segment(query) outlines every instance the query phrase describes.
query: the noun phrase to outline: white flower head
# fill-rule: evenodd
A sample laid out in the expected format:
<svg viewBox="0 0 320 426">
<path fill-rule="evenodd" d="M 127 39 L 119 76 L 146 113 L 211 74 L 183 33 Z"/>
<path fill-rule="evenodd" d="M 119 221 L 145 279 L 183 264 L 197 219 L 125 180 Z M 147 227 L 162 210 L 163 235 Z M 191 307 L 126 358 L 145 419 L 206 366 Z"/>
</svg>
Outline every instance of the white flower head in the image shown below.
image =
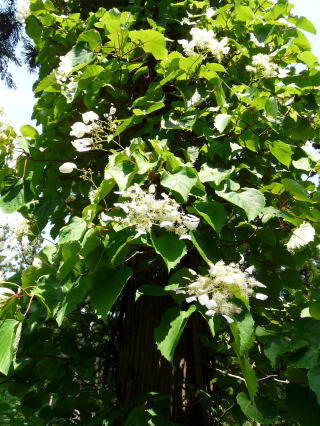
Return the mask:
<svg viewBox="0 0 320 426">
<path fill-rule="evenodd" d="M 24 1 L 19 2 L 17 6 L 16 13 L 16 20 L 22 24 L 24 25 L 25 23 L 25 21 L 31 13 L 30 10 L 30 1 L 26 0 L 22 0 Z"/>
<path fill-rule="evenodd" d="M 82 114 L 82 119 L 85 124 L 88 124 L 89 122 L 93 122 L 97 120 L 99 120 L 99 116 L 94 112 L 93 111 L 89 111 L 87 112 Z"/>
<path fill-rule="evenodd" d="M 139 185 L 135 184 L 126 191 L 118 192 L 121 196 L 128 199 L 128 201 L 114 203 L 114 207 L 120 207 L 127 215 L 123 218 L 117 218 L 118 222 L 130 226 L 134 226 L 138 229 L 145 231 L 143 233 L 150 232 L 153 225 L 163 228 L 170 232 L 174 232 L 181 239 L 191 239 L 187 232 L 196 228 L 201 220 L 194 215 L 186 215 L 180 210 L 180 206 L 175 200 L 170 198 L 167 194 L 162 193 L 162 199 L 156 199 L 156 189 L 154 185 L 150 185 L 149 190 L 145 192 Z"/>
<path fill-rule="evenodd" d="M 209 274 L 206 276 L 196 274 L 193 282 L 184 287 L 186 291 L 186 299 L 187 303 L 196 302 L 207 308 L 206 315 L 211 316 L 218 314 L 222 315 L 228 322 L 234 322 L 230 315 L 241 313 L 241 308 L 230 300 L 236 297 L 243 299 L 248 299 L 253 296 L 260 300 L 266 300 L 268 296 L 260 293 L 255 293 L 254 287 L 266 287 L 257 281 L 251 274 L 253 270 L 251 267 L 244 271 L 240 269 L 239 265 L 234 263 L 226 264 L 221 260 L 216 263 L 210 265 Z"/>
<path fill-rule="evenodd" d="M 215 33 L 211 30 L 202 29 L 195 27 L 190 30 L 190 35 L 192 36 L 192 40 L 190 41 L 183 39 L 177 42 L 182 45 L 184 52 L 187 56 L 191 56 L 195 54 L 195 49 L 202 51 L 206 53 L 209 52 L 219 60 L 228 53 L 230 49 L 227 45 L 229 39 L 226 37 L 219 41 L 215 38 Z"/>
<path fill-rule="evenodd" d="M 74 169 L 78 169 L 77 168 L 76 164 L 75 164 L 71 162 L 66 162 L 59 167 L 59 171 L 62 173 L 69 173 L 73 172 Z"/>
<path fill-rule="evenodd" d="M 265 54 L 260 53 L 258 54 L 253 56 L 252 59 L 252 66 L 249 65 L 245 67 L 247 71 L 262 75 L 262 77 L 269 78 L 278 77 L 279 75 L 279 69 L 278 65 L 274 63 L 270 60 L 270 56 Z"/>
</svg>

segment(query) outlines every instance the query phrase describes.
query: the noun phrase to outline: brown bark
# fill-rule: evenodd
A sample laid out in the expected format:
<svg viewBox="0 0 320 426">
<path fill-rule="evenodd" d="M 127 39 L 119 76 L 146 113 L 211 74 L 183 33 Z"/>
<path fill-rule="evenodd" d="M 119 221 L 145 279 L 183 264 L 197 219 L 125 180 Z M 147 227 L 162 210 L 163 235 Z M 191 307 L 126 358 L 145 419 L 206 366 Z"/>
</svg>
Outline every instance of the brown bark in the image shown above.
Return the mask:
<svg viewBox="0 0 320 426">
<path fill-rule="evenodd" d="M 119 403 L 121 407 L 129 406 L 133 407 L 137 398 L 141 397 L 149 392 L 157 392 L 162 395 L 168 395 L 170 399 L 170 420 L 186 425 L 207 425 L 214 424 L 207 409 L 200 403 L 199 390 L 203 390 L 210 393 L 210 361 L 198 338 L 199 333 L 207 333 L 207 326 L 200 314 L 193 314 L 190 318 L 185 330 L 176 349 L 173 366 L 165 359 L 161 355 L 155 344 L 154 337 L 154 329 L 159 325 L 162 315 L 173 303 L 169 297 L 158 297 L 142 296 L 135 303 L 135 288 L 129 288 L 124 299 L 124 315 L 122 332 L 120 338 L 120 351 L 118 385 L 118 393 Z"/>
</svg>

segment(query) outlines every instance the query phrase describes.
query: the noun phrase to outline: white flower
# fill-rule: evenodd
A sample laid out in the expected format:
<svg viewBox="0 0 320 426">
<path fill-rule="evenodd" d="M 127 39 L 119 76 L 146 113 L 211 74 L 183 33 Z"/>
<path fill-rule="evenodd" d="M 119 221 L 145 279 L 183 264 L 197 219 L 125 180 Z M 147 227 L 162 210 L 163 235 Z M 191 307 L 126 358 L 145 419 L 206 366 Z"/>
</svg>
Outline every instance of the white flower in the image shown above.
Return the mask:
<svg viewBox="0 0 320 426">
<path fill-rule="evenodd" d="M 101 212 L 100 215 L 100 220 L 105 223 L 107 223 L 113 220 L 113 218 L 111 216 L 107 215 L 103 212 Z"/>
<path fill-rule="evenodd" d="M 18 3 L 16 11 L 16 20 L 22 24 L 24 25 L 26 20 L 30 14 L 30 3 L 28 0 L 24 0 L 19 3 Z"/>
<path fill-rule="evenodd" d="M 73 172 L 73 170 L 77 168 L 76 164 L 75 164 L 71 162 L 66 162 L 59 167 L 59 171 L 62 173 L 69 173 Z"/>
<path fill-rule="evenodd" d="M 210 19 L 215 13 L 216 10 L 213 8 L 211 7 L 207 9 L 206 13 L 206 17 Z"/>
<path fill-rule="evenodd" d="M 191 303 L 197 301 L 197 298 L 194 296 L 190 296 L 192 297 L 187 297 L 186 300 L 187 303 Z"/>
<path fill-rule="evenodd" d="M 294 252 L 295 250 L 305 246 L 310 242 L 312 242 L 314 239 L 315 234 L 315 230 L 310 223 L 306 222 L 303 222 L 299 227 L 294 230 L 292 235 L 286 245 L 289 252 Z"/>
<path fill-rule="evenodd" d="M 161 221 L 159 225 L 161 229 L 162 227 L 169 228 L 167 227 L 171 228 L 174 227 L 174 222 L 168 221 L 162 221 L 162 223 Z"/>
<path fill-rule="evenodd" d="M 188 41 L 184 39 L 178 41 L 178 43 L 182 45 L 184 52 L 187 56 L 195 55 L 195 49 L 202 50 L 209 52 L 219 60 L 223 57 L 222 56 L 228 53 L 230 49 L 227 45 L 228 38 L 226 37 L 220 41 L 216 39 L 213 31 L 209 30 L 196 28 L 191 28 L 190 35 L 192 36 L 192 40 Z"/>
<path fill-rule="evenodd" d="M 256 293 L 255 296 L 256 299 L 264 301 L 269 298 L 268 297 L 268 296 L 264 294 L 260 293 Z"/>
<path fill-rule="evenodd" d="M 89 122 L 93 122 L 99 119 L 99 117 L 96 113 L 92 111 L 88 111 L 88 112 L 82 114 L 82 119 L 85 124 L 88 124 Z"/>
<path fill-rule="evenodd" d="M 206 305 L 209 301 L 209 298 L 207 294 L 203 294 L 199 296 L 198 299 L 198 300 L 201 305 L 205 305 L 206 307 Z"/>
<path fill-rule="evenodd" d="M 109 115 L 111 116 L 115 114 L 116 112 L 116 108 L 113 106 L 110 107 Z"/>
<path fill-rule="evenodd" d="M 254 288 L 255 286 L 259 287 L 264 285 L 260 283 L 251 276 L 252 268 L 242 271 L 239 266 L 234 263 L 225 264 L 222 260 L 210 265 L 209 276 L 195 275 L 195 280 L 182 289 L 186 289 L 186 299 L 188 303 L 197 301 L 207 308 L 206 315 L 211 316 L 218 314 L 222 315 L 229 322 L 234 321 L 230 316 L 241 312 L 241 308 L 230 300 L 240 296 L 241 299 L 249 299 L 249 297 L 254 296 L 258 299 L 262 300 L 266 300 L 267 296 L 260 293 L 255 293 Z"/>
<path fill-rule="evenodd" d="M 85 134 L 90 132 L 90 131 L 88 132 L 88 126 L 82 122 L 77 122 L 73 124 L 71 128 L 72 130 L 70 133 L 71 136 L 75 136 L 77 138 L 82 138 Z"/>
<path fill-rule="evenodd" d="M 71 143 L 78 152 L 83 152 L 90 151 L 92 148 L 94 144 L 94 142 L 92 138 L 83 138 L 81 139 L 77 139 L 71 142 Z"/>
<path fill-rule="evenodd" d="M 252 65 L 254 66 L 247 65 L 249 66 L 246 66 L 247 71 L 252 72 L 258 74 L 260 73 L 263 77 L 268 78 L 278 77 L 279 75 L 279 69 L 278 65 L 270 61 L 270 56 L 268 55 L 259 53 L 259 54 L 253 56 L 252 59 Z"/>
<path fill-rule="evenodd" d="M 198 226 L 200 219 L 192 215 L 186 215 L 181 212 L 179 204 L 173 199 L 169 198 L 167 194 L 162 193 L 162 199 L 155 199 L 156 188 L 152 184 L 146 193 L 139 185 L 135 184 L 126 191 L 116 192 L 120 195 L 129 199 L 127 202 L 114 203 L 114 207 L 120 207 L 127 215 L 123 218 L 114 218 L 114 220 L 119 222 L 128 226 L 134 226 L 138 229 L 143 229 L 143 233 L 150 232 L 153 225 L 156 225 L 178 235 L 180 239 L 191 239 L 187 232 L 194 229 Z"/>
<path fill-rule="evenodd" d="M 191 242 L 191 236 L 188 234 L 182 234 L 184 235 L 180 235 L 179 238 L 181 240 L 190 240 Z"/>
<path fill-rule="evenodd" d="M 259 42 L 255 35 L 252 33 L 250 33 L 250 41 L 254 42 L 257 45 L 255 46 L 262 47 L 266 44 L 262 42 Z"/>
<path fill-rule="evenodd" d="M 234 320 L 230 317 L 228 315 L 222 314 L 222 317 L 226 319 L 226 320 L 229 324 L 234 322 Z"/>
<path fill-rule="evenodd" d="M 40 269 L 42 266 L 42 261 L 39 257 L 35 257 L 33 260 L 32 265 L 34 267 L 37 269 Z"/>
<path fill-rule="evenodd" d="M 183 217 L 182 221 L 185 226 L 190 230 L 195 230 L 198 226 L 200 222 L 200 218 L 197 217 L 190 214 L 184 216 Z"/>
</svg>

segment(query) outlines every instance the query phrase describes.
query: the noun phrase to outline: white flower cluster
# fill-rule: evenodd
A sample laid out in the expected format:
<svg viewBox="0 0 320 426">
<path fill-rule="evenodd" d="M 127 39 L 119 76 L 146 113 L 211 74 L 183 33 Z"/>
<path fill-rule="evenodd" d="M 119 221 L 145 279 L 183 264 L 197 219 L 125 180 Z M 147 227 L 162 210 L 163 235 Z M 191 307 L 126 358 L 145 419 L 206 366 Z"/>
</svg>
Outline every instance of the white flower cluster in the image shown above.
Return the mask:
<svg viewBox="0 0 320 426">
<path fill-rule="evenodd" d="M 190 32 L 193 40 L 189 41 L 184 39 L 178 41 L 178 43 L 182 45 L 184 52 L 187 56 L 191 56 L 195 54 L 195 49 L 206 52 L 209 52 L 219 60 L 221 60 L 222 56 L 227 54 L 230 49 L 227 45 L 229 39 L 226 37 L 219 41 L 215 38 L 215 33 L 211 30 L 202 29 L 196 28 L 192 28 Z"/>
<path fill-rule="evenodd" d="M 233 263 L 227 265 L 221 260 L 210 266 L 208 277 L 197 274 L 195 271 L 189 269 L 190 273 L 195 276 L 194 281 L 188 278 L 191 282 L 186 288 L 178 288 L 175 292 L 189 295 L 186 299 L 186 303 L 198 302 L 207 308 L 206 315 L 210 317 L 220 313 L 230 324 L 233 320 L 230 315 L 241 313 L 241 308 L 230 301 L 231 298 L 239 296 L 247 299 L 252 296 L 261 300 L 266 300 L 268 296 L 264 294 L 255 292 L 254 287 L 266 288 L 266 286 L 255 279 L 251 275 L 254 269 L 252 266 L 242 271 L 237 264 Z"/>
<path fill-rule="evenodd" d="M 252 66 L 249 65 L 245 67 L 247 71 L 252 72 L 266 78 L 272 78 L 277 77 L 282 78 L 287 76 L 287 71 L 279 68 L 279 66 L 271 61 L 269 55 L 259 53 L 259 54 L 252 56 Z"/>
<path fill-rule="evenodd" d="M 9 215 L 2 215 L 0 222 L 0 280 L 11 275 L 15 272 L 19 272 L 31 264 L 36 253 L 40 250 L 43 240 L 40 236 L 36 236 L 32 231 L 31 226 L 29 221 L 23 218 L 16 220 L 13 225 L 12 220 Z"/>
<path fill-rule="evenodd" d="M 113 119 L 116 109 L 112 104 L 109 111 L 110 112 L 105 114 L 107 121 L 100 121 L 98 115 L 93 111 L 89 111 L 82 114 L 82 121 L 74 123 L 71 127 L 70 135 L 78 139 L 74 139 L 71 143 L 77 152 L 85 152 L 94 149 L 101 149 L 102 147 L 101 143 L 110 141 L 113 137 L 112 134 L 116 129 L 117 127 Z M 65 162 L 59 168 L 60 173 L 70 173 L 77 168 L 76 164 L 71 162 Z M 91 137 L 82 137 L 88 135 Z"/>
<path fill-rule="evenodd" d="M 26 20 L 30 14 L 30 1 L 26 0 L 22 1 L 23 2 L 18 3 L 16 11 L 16 20 L 22 24 L 24 25 Z"/>
<path fill-rule="evenodd" d="M 0 287 L 0 309 L 2 309 L 4 307 L 11 297 L 15 295 L 15 292 L 12 290 L 8 288 L 4 287 Z"/>
<path fill-rule="evenodd" d="M 196 229 L 199 223 L 200 219 L 195 216 L 188 214 L 181 213 L 179 204 L 165 193 L 161 193 L 162 199 L 156 199 L 154 194 L 156 189 L 154 185 L 150 186 L 148 192 L 145 192 L 139 185 L 135 184 L 126 191 L 117 193 L 125 197 L 130 199 L 130 201 L 119 203 L 113 205 L 122 209 L 126 214 L 126 218 L 111 217 L 104 214 L 102 216 L 103 221 L 115 220 L 122 224 L 130 226 L 135 226 L 137 232 L 136 237 L 149 232 L 154 224 L 169 231 L 179 235 L 180 239 L 191 239 L 187 231 Z"/>
</svg>

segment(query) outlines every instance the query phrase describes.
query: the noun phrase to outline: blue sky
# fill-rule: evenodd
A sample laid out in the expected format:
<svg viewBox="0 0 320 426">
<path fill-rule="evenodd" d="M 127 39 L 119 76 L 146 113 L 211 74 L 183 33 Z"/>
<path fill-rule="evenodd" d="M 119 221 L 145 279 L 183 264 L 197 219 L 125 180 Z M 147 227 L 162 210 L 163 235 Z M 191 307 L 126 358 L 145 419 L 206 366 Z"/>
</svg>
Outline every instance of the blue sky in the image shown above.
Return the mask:
<svg viewBox="0 0 320 426">
<path fill-rule="evenodd" d="M 11 67 L 10 69 L 13 75 L 17 88 L 16 90 L 11 90 L 5 87 L 2 81 L 0 81 L 0 104 L 4 107 L 8 119 L 17 130 L 24 124 L 31 124 L 31 117 L 34 100 L 32 90 L 32 86 L 36 79 L 36 74 L 29 74 L 26 67 Z M 317 29 L 318 35 L 313 35 L 308 33 L 306 34 L 312 44 L 313 52 L 320 59 L 320 0 L 294 0 L 290 2 L 294 5 L 293 13 L 299 15 L 305 16 L 314 24 Z"/>
</svg>

